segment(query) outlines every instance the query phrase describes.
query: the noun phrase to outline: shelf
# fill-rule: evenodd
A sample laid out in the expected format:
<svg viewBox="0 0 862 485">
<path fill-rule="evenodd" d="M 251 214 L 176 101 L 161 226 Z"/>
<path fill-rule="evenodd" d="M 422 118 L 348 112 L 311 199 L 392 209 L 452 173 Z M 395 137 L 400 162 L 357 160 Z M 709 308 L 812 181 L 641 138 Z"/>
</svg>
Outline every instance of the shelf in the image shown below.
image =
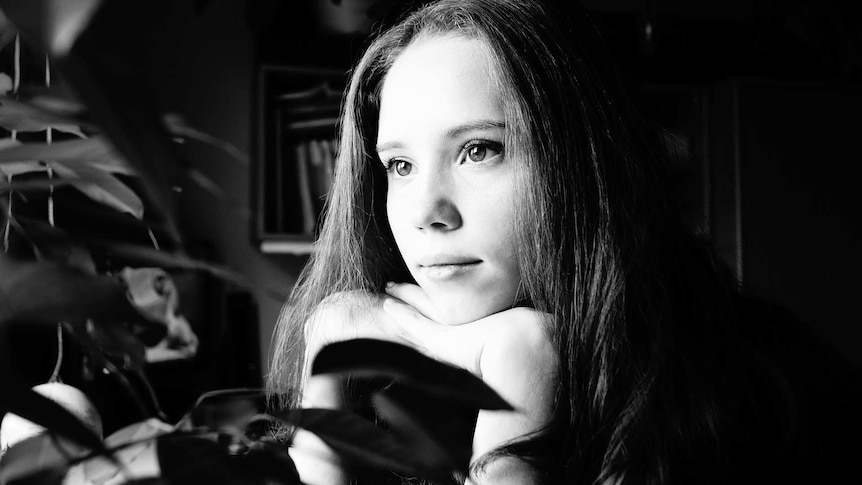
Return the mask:
<svg viewBox="0 0 862 485">
<path fill-rule="evenodd" d="M 344 70 L 312 68 L 297 66 L 261 65 L 258 72 L 256 141 L 257 145 L 255 240 L 260 241 L 260 251 L 268 253 L 308 254 L 312 251 L 312 242 L 320 224 L 320 215 L 331 183 L 335 162 L 336 143 L 335 139 L 341 96 L 346 78 Z"/>
<path fill-rule="evenodd" d="M 269 254 L 282 254 L 307 255 L 312 253 L 314 246 L 314 242 L 309 240 L 295 240 L 273 239 L 265 239 L 259 242 L 259 248 L 262 253 Z"/>
</svg>

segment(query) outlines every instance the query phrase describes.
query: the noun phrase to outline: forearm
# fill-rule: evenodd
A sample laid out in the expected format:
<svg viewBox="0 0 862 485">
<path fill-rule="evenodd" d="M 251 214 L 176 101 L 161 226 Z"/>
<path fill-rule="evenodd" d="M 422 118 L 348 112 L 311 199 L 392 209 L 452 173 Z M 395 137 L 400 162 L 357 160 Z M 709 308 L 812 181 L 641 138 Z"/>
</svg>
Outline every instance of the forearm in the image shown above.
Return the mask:
<svg viewBox="0 0 862 485">
<path fill-rule="evenodd" d="M 295 464 L 302 482 L 308 485 L 345 485 L 349 482 L 349 478 L 343 469 L 339 456 L 333 452 L 329 446 L 313 433 L 299 429 L 294 436 L 289 453 Z M 340 378 L 336 376 L 314 376 L 308 380 L 302 395 L 301 408 L 324 408 L 337 409 L 343 407 L 344 401 Z"/>
<path fill-rule="evenodd" d="M 539 327 L 524 327 L 507 336 L 498 334 L 499 338 L 490 339 L 482 352 L 480 370 L 484 382 L 497 391 L 501 397 L 514 407 L 514 411 L 480 411 L 476 423 L 473 446 L 473 460 L 480 460 L 488 453 L 542 431 L 549 422 L 553 413 L 557 380 L 557 363 L 556 352 Z M 488 461 L 471 479 L 473 484 L 514 484 L 523 485 L 540 483 L 537 470 L 517 456 L 500 456 Z"/>
</svg>

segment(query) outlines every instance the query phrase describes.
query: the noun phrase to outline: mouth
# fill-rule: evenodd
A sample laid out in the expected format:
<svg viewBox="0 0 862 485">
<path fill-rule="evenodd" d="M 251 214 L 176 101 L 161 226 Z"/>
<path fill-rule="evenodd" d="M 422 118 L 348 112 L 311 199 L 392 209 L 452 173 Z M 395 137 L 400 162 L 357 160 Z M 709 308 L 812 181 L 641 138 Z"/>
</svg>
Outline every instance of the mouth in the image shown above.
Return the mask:
<svg viewBox="0 0 862 485">
<path fill-rule="evenodd" d="M 468 275 L 479 266 L 482 262 L 481 260 L 469 258 L 453 258 L 440 258 L 436 260 L 427 261 L 419 265 L 419 271 L 431 279 L 441 281 L 449 280 Z"/>
</svg>

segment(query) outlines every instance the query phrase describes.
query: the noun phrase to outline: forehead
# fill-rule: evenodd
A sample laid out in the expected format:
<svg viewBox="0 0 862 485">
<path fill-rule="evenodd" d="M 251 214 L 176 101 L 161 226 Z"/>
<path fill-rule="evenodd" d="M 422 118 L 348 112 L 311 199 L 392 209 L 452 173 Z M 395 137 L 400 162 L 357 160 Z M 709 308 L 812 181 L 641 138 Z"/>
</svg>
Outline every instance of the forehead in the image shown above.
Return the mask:
<svg viewBox="0 0 862 485">
<path fill-rule="evenodd" d="M 385 132 L 389 121 L 400 124 L 398 120 L 413 113 L 432 118 L 439 117 L 454 123 L 463 117 L 481 117 L 503 119 L 502 100 L 493 60 L 484 41 L 453 35 L 419 38 L 404 49 L 394 62 L 384 80 L 381 92 L 380 121 L 381 133 Z"/>
</svg>

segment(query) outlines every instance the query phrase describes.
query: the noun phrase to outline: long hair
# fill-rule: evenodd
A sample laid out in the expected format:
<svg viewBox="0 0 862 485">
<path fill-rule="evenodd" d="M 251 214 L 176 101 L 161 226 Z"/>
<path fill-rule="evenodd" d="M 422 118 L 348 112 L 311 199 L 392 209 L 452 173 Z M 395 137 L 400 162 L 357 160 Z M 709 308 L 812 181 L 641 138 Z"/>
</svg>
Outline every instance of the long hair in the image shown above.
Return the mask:
<svg viewBox="0 0 862 485">
<path fill-rule="evenodd" d="M 619 82 L 602 50 L 601 41 L 583 11 L 567 16 L 535 0 L 441 0 L 417 10 L 375 40 L 355 66 L 343 103 L 336 173 L 316 248 L 278 322 L 268 386 L 272 392 L 287 396 L 280 405 L 295 406 L 296 389 L 302 385 L 305 323 L 317 304 L 333 293 L 349 290 L 380 291 L 387 280 L 408 281 L 410 277 L 392 237 L 385 212 L 386 178 L 375 152 L 381 86 L 388 71 L 402 50 L 419 38 L 454 34 L 483 41 L 492 57 L 494 79 L 503 99 L 506 127 L 505 148 L 519 178 L 517 198 L 518 255 L 524 291 L 532 307 L 553 317 L 548 333 L 559 354 L 559 383 L 553 420 L 542 430 L 499 451 L 526 459 L 552 479 L 571 478 L 583 483 L 664 483 L 719 470 L 730 460 L 720 443 L 730 431 L 735 403 L 729 390 L 734 379 L 736 338 L 733 323 L 733 282 L 722 277 L 709 254 L 687 234 L 664 185 L 664 158 L 657 133 L 643 122 L 619 88 Z"/>
</svg>

